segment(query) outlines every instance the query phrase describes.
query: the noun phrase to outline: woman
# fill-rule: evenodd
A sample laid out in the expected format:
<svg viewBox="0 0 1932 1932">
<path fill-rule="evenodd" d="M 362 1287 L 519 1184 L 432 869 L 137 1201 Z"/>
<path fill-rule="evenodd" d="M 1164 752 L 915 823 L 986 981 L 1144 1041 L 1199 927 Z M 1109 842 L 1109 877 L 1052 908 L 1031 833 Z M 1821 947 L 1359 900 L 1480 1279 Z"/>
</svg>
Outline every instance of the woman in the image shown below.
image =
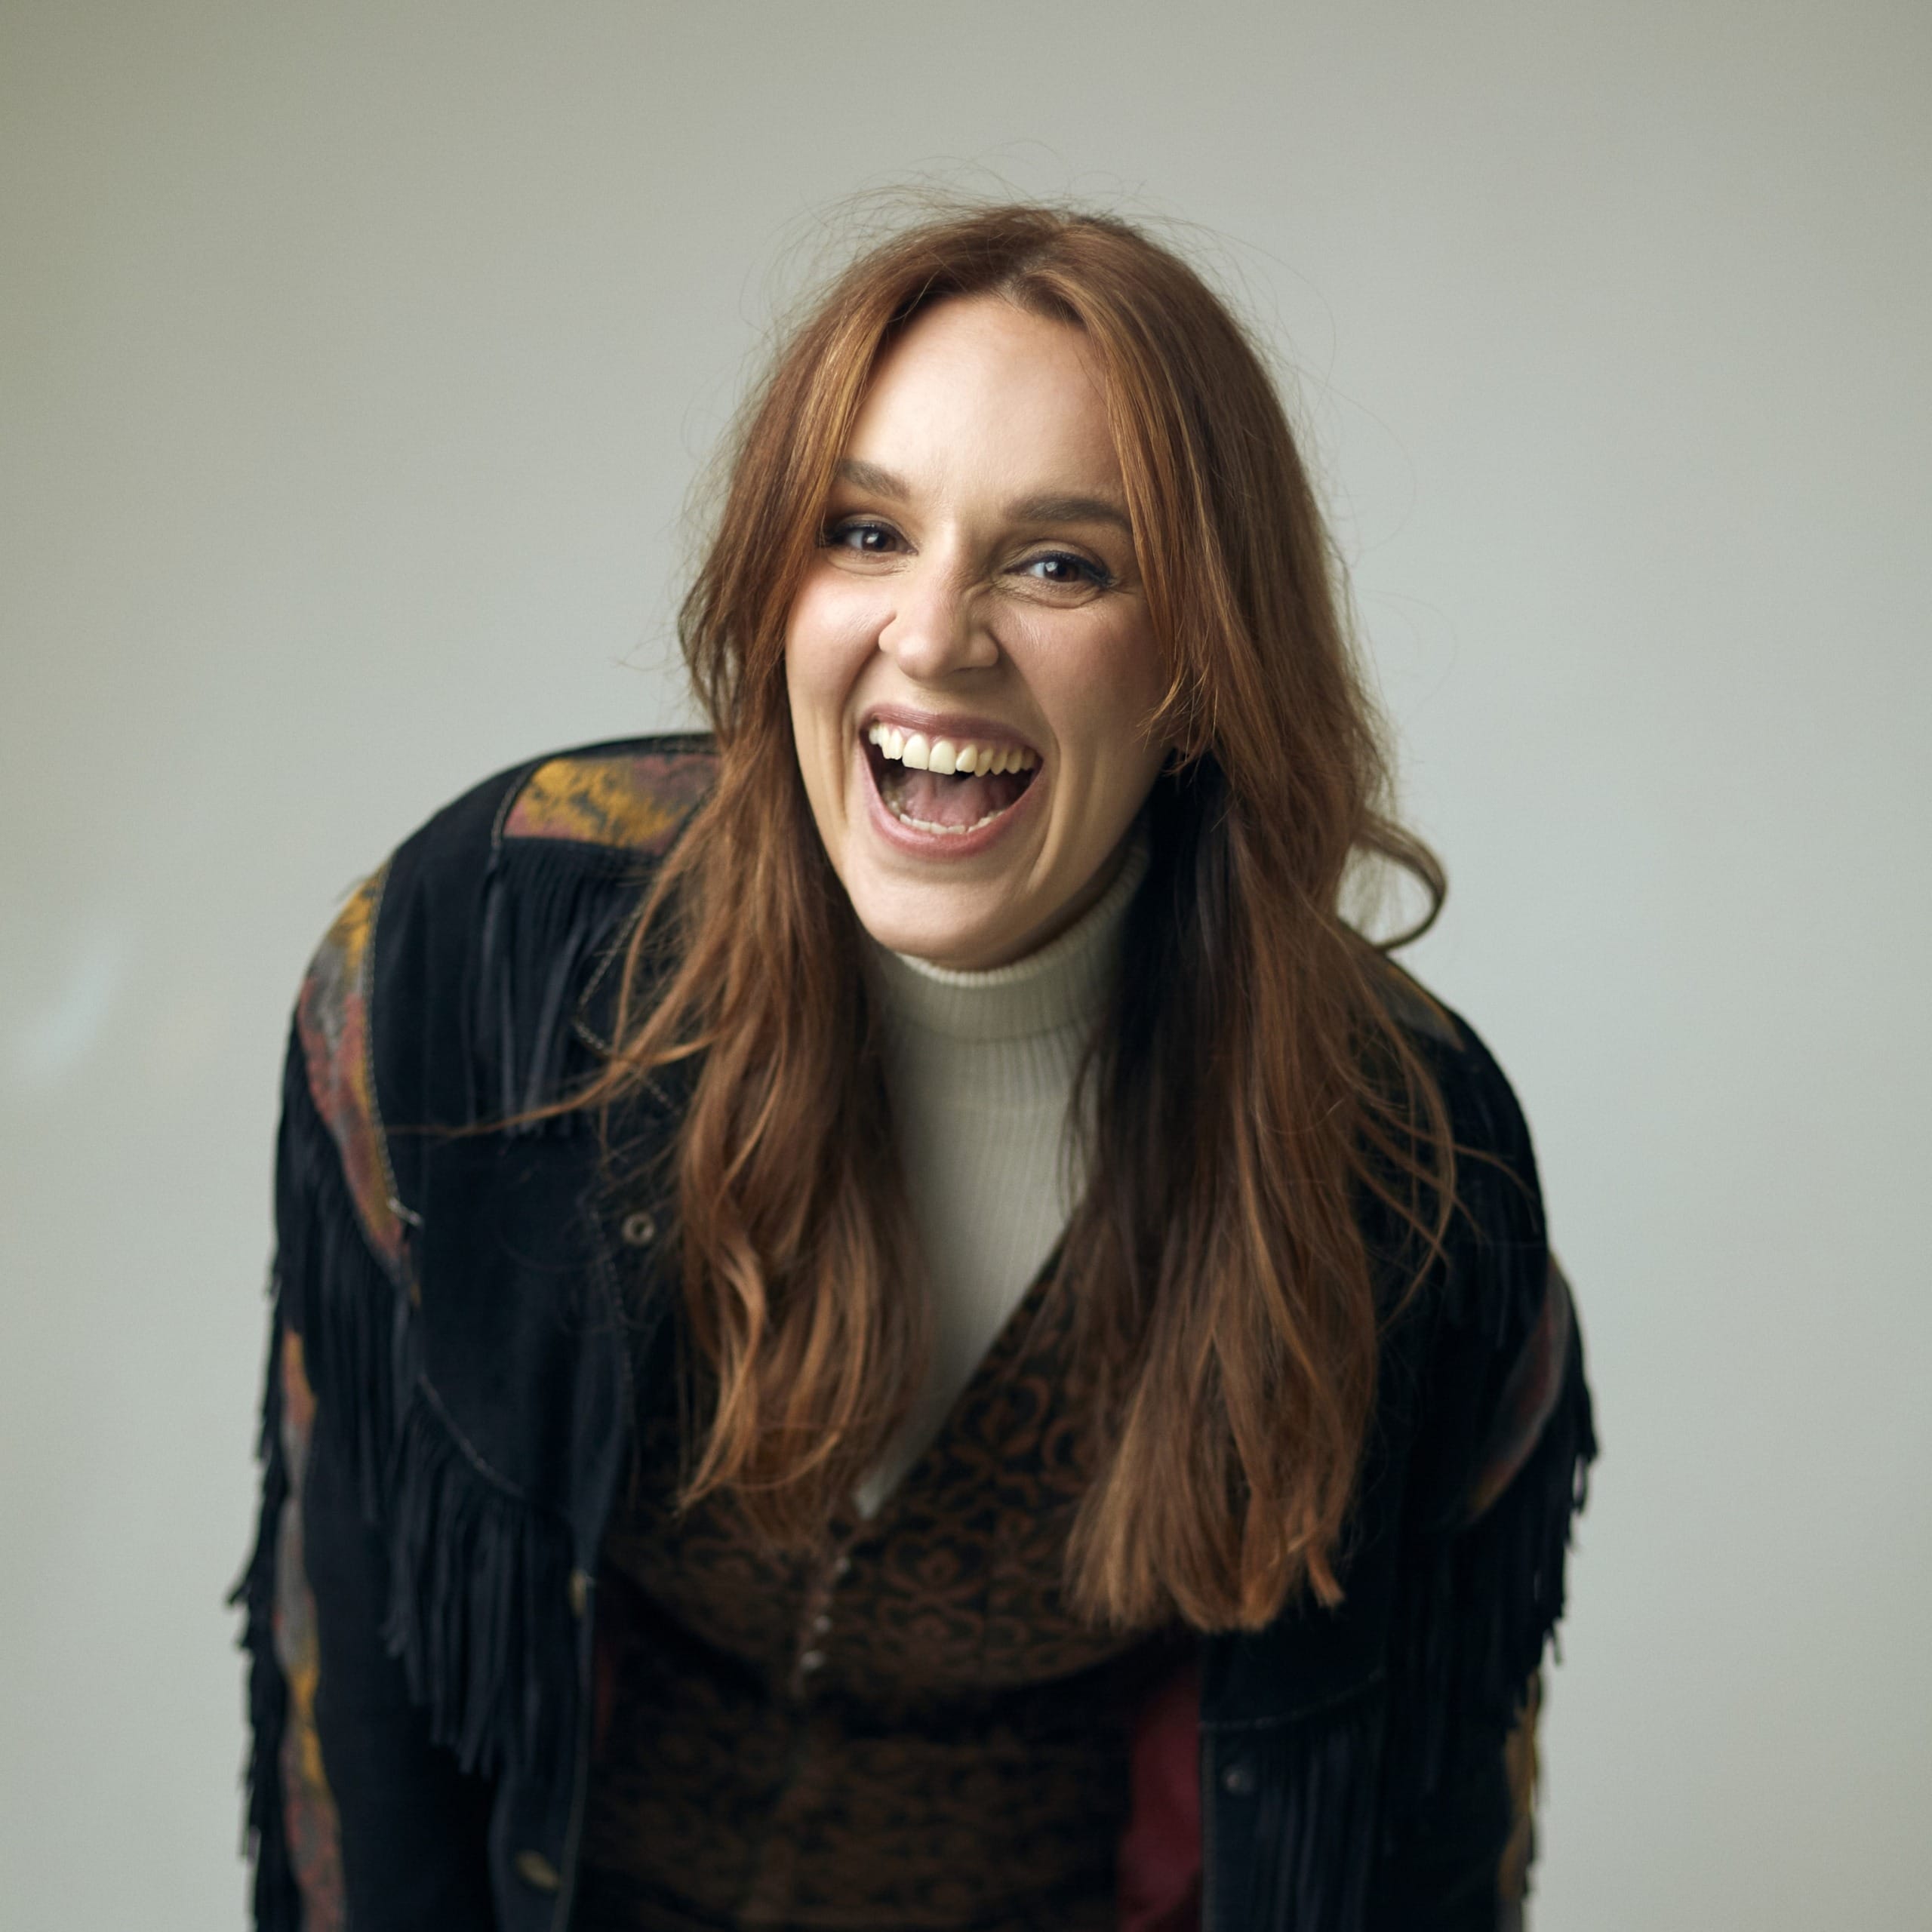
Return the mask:
<svg viewBox="0 0 1932 1932">
<path fill-rule="evenodd" d="M 257 1920 L 266 1925 L 702 1927 L 1490 1927 L 1513 1921 L 1526 1853 L 1535 1686 L 1592 1437 L 1578 1338 L 1547 1250 L 1527 1135 L 1507 1084 L 1475 1036 L 1344 923 L 1337 903 L 1352 865 L 1392 861 L 1441 897 L 1435 862 L 1384 815 L 1378 740 L 1339 617 L 1326 540 L 1278 401 L 1241 329 L 1183 263 L 1118 222 L 1012 206 L 927 223 L 860 260 L 792 337 L 745 417 L 714 541 L 685 609 L 685 648 L 712 732 L 567 752 L 493 779 L 432 819 L 351 900 L 304 983 L 288 1065 L 261 1537 L 248 1575 Z"/>
</svg>

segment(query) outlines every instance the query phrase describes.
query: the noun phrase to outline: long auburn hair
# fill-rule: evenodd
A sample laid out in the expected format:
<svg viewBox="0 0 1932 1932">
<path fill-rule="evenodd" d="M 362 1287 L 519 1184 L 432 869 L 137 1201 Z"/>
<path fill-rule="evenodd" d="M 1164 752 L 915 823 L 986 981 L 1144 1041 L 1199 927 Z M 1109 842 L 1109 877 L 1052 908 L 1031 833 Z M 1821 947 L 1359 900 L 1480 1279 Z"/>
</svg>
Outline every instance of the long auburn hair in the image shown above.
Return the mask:
<svg viewBox="0 0 1932 1932">
<path fill-rule="evenodd" d="M 1127 973 L 1083 1069 L 1085 1187 L 1059 1263 L 1077 1302 L 1076 1374 L 1095 1420 L 1095 1470 L 1068 1552 L 1071 1595 L 1091 1616 L 1130 1626 L 1178 1614 L 1198 1629 L 1259 1628 L 1299 1589 L 1337 1601 L 1339 1552 L 1370 1422 L 1389 1269 L 1364 1232 L 1379 1202 L 1403 1232 L 1411 1284 L 1439 1249 L 1454 1196 L 1454 1154 L 1440 1096 L 1391 1008 L 1397 969 L 1342 915 L 1344 880 L 1358 860 L 1391 862 L 1421 881 L 1433 917 L 1444 885 L 1435 858 L 1387 815 L 1388 774 L 1375 716 L 1349 645 L 1326 531 L 1274 385 L 1243 328 L 1180 257 L 1115 218 L 1019 204 L 965 209 L 899 232 L 852 263 L 782 344 L 737 428 L 715 534 L 681 611 L 681 645 L 717 743 L 717 781 L 659 875 L 624 958 L 616 1052 L 578 1104 L 618 1102 L 668 1063 L 692 1062 L 693 1088 L 672 1154 L 687 1338 L 705 1405 L 682 1495 L 730 1495 L 755 1531 L 785 1547 L 808 1545 L 903 1420 L 924 1359 L 926 1330 L 858 922 L 818 839 L 792 748 L 783 666 L 787 617 L 863 395 L 884 349 L 935 302 L 991 294 L 1083 331 L 1103 381 L 1146 594 L 1168 684 L 1150 728 L 1174 748 L 1149 804 L 1151 866 L 1129 914 Z"/>
</svg>

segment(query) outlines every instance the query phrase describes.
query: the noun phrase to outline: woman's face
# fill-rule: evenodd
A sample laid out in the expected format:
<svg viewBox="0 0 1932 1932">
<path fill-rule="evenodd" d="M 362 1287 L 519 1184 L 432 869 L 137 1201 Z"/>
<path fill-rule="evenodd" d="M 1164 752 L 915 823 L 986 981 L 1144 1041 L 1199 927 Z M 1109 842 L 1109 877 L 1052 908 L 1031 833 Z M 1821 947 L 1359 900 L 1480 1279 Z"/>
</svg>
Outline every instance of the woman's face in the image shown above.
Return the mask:
<svg viewBox="0 0 1932 1932">
<path fill-rule="evenodd" d="M 949 967 L 977 971 L 1021 958 L 1064 929 L 1103 891 L 1164 755 L 1144 728 L 1165 686 L 1134 558 L 1123 487 L 1099 381 L 1081 332 L 990 297 L 944 301 L 922 315 L 882 360 L 864 400 L 823 520 L 821 541 L 791 609 L 786 639 L 787 682 L 797 755 L 819 832 L 862 924 L 884 946 Z"/>
</svg>

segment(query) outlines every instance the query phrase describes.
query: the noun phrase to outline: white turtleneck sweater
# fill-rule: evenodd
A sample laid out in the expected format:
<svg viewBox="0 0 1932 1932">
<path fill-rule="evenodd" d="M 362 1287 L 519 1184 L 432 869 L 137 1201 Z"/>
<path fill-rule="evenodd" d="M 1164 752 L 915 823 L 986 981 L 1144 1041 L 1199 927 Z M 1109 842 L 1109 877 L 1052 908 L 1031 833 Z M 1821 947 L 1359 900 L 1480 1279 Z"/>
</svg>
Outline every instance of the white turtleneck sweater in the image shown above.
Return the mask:
<svg viewBox="0 0 1932 1932">
<path fill-rule="evenodd" d="M 1107 891 L 1072 927 L 1038 952 L 1009 965 L 982 972 L 954 971 L 875 946 L 885 1019 L 886 1077 L 913 1222 L 932 1303 L 933 1347 L 927 1378 L 897 1440 L 857 1491 L 860 1510 L 872 1515 L 924 1450 L 1061 1236 L 1084 1183 L 1066 1128 L 1074 1078 L 1118 972 L 1124 915 L 1149 863 L 1144 841 L 1137 838 Z"/>
</svg>

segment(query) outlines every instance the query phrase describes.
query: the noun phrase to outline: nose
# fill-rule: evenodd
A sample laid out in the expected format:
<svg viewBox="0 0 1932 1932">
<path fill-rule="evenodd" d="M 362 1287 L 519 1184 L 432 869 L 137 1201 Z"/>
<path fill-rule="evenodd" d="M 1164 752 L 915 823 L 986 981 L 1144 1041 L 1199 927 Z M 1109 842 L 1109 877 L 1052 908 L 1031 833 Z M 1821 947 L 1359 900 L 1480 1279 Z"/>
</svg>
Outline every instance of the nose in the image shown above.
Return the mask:
<svg viewBox="0 0 1932 1932">
<path fill-rule="evenodd" d="M 923 557 L 897 578 L 894 612 L 879 632 L 878 646 L 910 679 L 934 684 L 959 671 L 989 668 L 998 661 L 999 650 L 964 573 L 940 558 Z"/>
</svg>

